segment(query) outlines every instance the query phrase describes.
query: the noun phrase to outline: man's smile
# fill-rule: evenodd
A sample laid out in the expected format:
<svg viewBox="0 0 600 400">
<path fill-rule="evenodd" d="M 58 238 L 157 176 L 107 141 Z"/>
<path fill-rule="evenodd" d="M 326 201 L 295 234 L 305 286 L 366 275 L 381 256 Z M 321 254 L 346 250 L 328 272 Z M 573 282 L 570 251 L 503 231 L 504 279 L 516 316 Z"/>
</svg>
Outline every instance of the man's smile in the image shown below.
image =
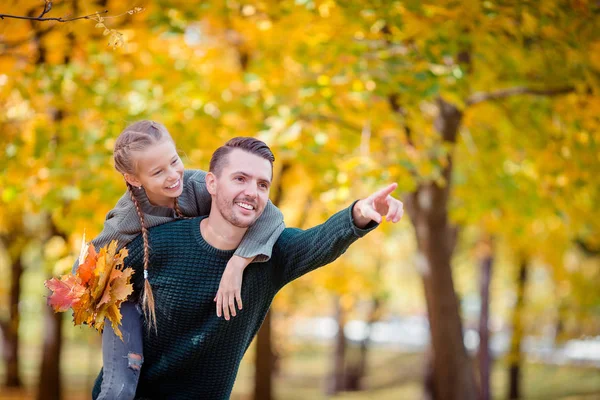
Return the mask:
<svg viewBox="0 0 600 400">
<path fill-rule="evenodd" d="M 235 202 L 235 204 L 242 208 L 246 210 L 252 211 L 255 210 L 255 206 L 246 202 Z"/>
</svg>

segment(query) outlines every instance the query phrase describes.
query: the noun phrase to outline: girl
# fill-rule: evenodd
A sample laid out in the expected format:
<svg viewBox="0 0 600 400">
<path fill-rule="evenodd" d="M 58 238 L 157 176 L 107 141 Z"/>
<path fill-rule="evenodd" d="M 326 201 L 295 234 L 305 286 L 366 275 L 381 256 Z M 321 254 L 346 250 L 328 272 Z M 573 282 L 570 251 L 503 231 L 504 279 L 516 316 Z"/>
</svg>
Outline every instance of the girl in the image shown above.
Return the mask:
<svg viewBox="0 0 600 400">
<path fill-rule="evenodd" d="M 115 168 L 123 175 L 127 186 L 127 192 L 107 215 L 103 231 L 92 242 L 97 249 L 116 239 L 120 249 L 141 233 L 144 241 L 144 275 L 145 281 L 142 302 L 143 311 L 149 327 L 156 329 L 154 303 L 151 284 L 146 277 L 149 257 L 148 228 L 181 218 L 205 215 L 210 212 L 211 198 L 205 186 L 205 172 L 196 170 L 185 170 L 176 150 L 175 144 L 168 131 L 162 124 L 152 121 L 139 121 L 127 127 L 116 140 L 114 151 Z M 142 349 L 143 321 L 140 306 L 129 301 L 121 304 L 123 341 L 116 336 L 110 323 L 105 325 L 102 341 L 103 355 L 103 381 L 99 399 L 134 399 L 139 374 L 143 361 Z M 240 290 L 243 270 L 252 261 L 264 262 L 269 259 L 273 245 L 284 228 L 283 215 L 270 201 L 263 214 L 247 232 L 246 236 L 227 265 L 222 277 L 219 289 L 215 298 L 218 317 L 222 311 L 226 320 L 236 315 L 235 302 L 242 308 Z"/>
</svg>

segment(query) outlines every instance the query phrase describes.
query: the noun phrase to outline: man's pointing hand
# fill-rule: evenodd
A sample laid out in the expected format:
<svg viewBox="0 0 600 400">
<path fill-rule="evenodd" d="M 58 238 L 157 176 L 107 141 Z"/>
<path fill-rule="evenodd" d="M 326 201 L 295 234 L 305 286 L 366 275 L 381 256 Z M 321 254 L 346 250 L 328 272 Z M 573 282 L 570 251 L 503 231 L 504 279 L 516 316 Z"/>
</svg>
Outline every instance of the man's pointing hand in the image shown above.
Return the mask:
<svg viewBox="0 0 600 400">
<path fill-rule="evenodd" d="M 397 183 L 392 183 L 386 187 L 377 191 L 366 198 L 355 203 L 352 212 L 355 225 L 360 228 L 364 228 L 370 221 L 374 221 L 378 223 L 382 221 L 384 215 L 387 221 L 395 223 L 399 221 L 403 214 L 403 203 L 390 195 L 397 187 Z"/>
</svg>

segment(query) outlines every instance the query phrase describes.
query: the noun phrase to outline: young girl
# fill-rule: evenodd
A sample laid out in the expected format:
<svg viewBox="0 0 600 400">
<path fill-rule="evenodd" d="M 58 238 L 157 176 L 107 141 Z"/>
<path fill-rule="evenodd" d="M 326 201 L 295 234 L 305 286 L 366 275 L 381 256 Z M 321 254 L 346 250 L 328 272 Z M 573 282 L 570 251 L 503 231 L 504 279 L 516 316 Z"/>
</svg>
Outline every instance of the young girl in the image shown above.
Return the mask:
<svg viewBox="0 0 600 400">
<path fill-rule="evenodd" d="M 91 242 L 97 249 L 108 244 L 114 239 L 118 240 L 118 248 L 123 247 L 141 233 L 145 244 L 144 255 L 145 284 L 142 299 L 143 311 L 149 327 L 157 328 L 155 324 L 155 310 L 151 283 L 147 278 L 149 254 L 148 228 L 181 218 L 205 215 L 210 212 L 211 198 L 205 186 L 205 172 L 196 170 L 185 170 L 169 132 L 162 124 L 151 121 L 139 121 L 127 127 L 116 140 L 114 151 L 115 168 L 123 175 L 127 186 L 127 192 L 107 215 L 103 231 Z M 125 302 L 121 304 L 123 341 L 116 336 L 110 323 L 105 325 L 102 341 L 103 353 L 103 380 L 99 399 L 134 399 L 139 374 L 143 361 L 143 319 L 139 304 Z M 264 262 L 270 258 L 273 245 L 284 228 L 283 215 L 270 201 L 262 215 L 248 230 L 246 236 L 227 265 L 222 277 L 219 289 L 215 298 L 218 317 L 223 312 L 225 319 L 229 320 L 229 314 L 236 316 L 234 300 L 241 310 L 240 286 L 243 270 L 252 261 Z"/>
</svg>

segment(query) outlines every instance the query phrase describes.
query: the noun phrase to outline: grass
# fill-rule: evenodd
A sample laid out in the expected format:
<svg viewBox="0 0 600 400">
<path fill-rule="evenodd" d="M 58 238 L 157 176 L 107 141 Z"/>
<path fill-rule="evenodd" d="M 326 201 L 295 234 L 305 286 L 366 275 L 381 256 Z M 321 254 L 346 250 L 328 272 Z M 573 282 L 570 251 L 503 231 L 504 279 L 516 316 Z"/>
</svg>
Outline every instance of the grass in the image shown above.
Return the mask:
<svg viewBox="0 0 600 400">
<path fill-rule="evenodd" d="M 370 352 L 368 375 L 366 379 L 368 390 L 354 393 L 343 393 L 334 397 L 339 400 L 378 399 L 376 400 L 416 399 L 420 398 L 422 384 L 423 358 L 421 354 L 406 354 L 389 349 L 377 348 Z M 275 379 L 275 392 L 278 399 L 291 400 L 312 399 L 316 400 L 330 398 L 324 394 L 331 364 L 330 347 L 317 345 L 303 345 L 280 360 L 280 367 Z M 571 399 L 600 399 L 600 370 L 574 366 L 556 366 L 531 363 L 525 363 L 522 384 L 524 399 Z M 64 346 L 62 366 L 64 394 L 66 400 L 88 399 L 94 379 L 101 366 L 99 337 L 90 332 L 83 335 L 85 339 L 66 339 Z M 26 389 L 21 391 L 11 391 L 3 390 L 0 394 L 0 400 L 32 399 L 35 395 L 35 388 L 40 358 L 40 347 L 24 344 L 22 350 L 22 368 Z M 242 362 L 232 396 L 233 400 L 248 400 L 252 391 L 254 355 L 250 351 Z M 492 373 L 492 390 L 494 399 L 506 399 L 508 374 L 506 366 L 501 362 L 496 362 Z M 3 366 L 0 366 L 0 380 L 4 373 Z"/>
</svg>

